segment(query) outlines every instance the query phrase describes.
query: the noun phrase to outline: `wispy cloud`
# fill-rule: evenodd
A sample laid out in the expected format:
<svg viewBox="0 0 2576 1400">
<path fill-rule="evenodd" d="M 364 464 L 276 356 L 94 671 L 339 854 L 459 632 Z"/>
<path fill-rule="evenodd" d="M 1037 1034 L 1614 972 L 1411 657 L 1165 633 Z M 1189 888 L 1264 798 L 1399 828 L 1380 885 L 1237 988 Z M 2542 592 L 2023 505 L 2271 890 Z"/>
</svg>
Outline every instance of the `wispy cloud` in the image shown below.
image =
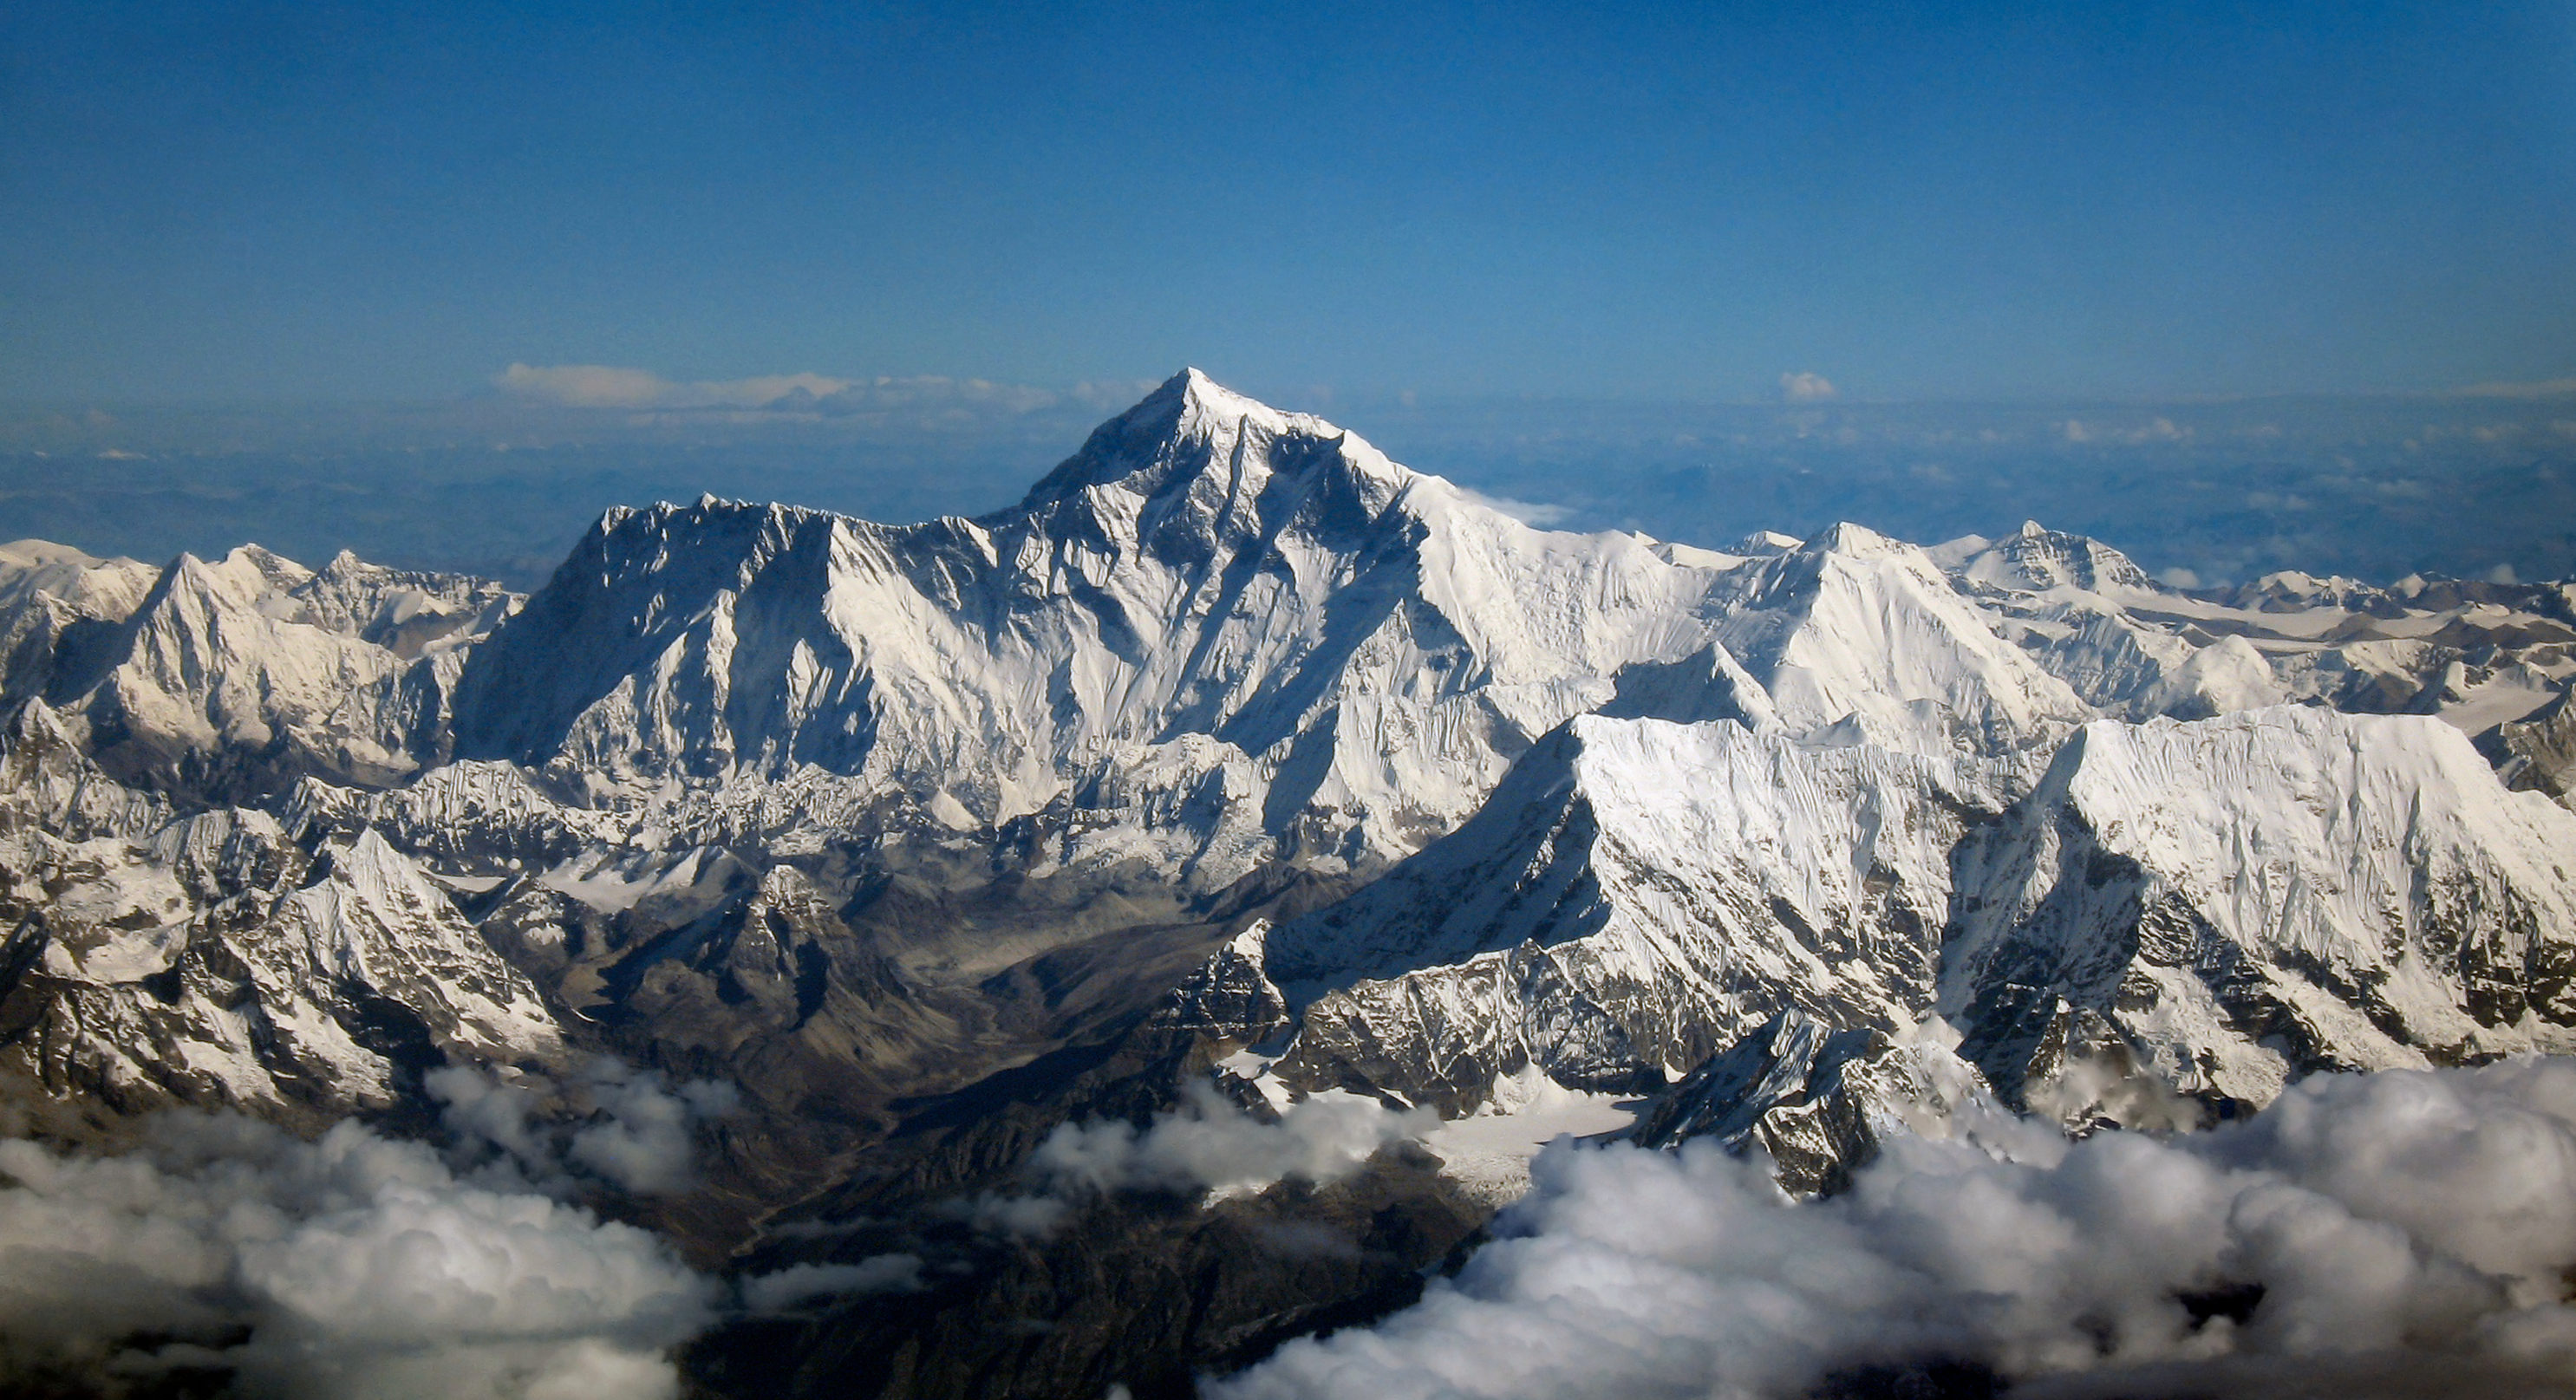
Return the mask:
<svg viewBox="0 0 2576 1400">
<path fill-rule="evenodd" d="M 496 387 L 517 399 L 553 407 L 663 413 L 744 412 L 763 414 L 806 413 L 830 416 L 910 410 L 1021 414 L 1071 404 L 1094 410 L 1126 406 L 1152 389 L 1152 382 L 1084 382 L 1065 392 L 994 380 L 927 375 L 857 379 L 802 372 L 717 381 L 673 381 L 647 369 L 601 365 L 540 366 L 514 362 L 492 380 Z"/>
<path fill-rule="evenodd" d="M 778 1271 L 751 1276 L 740 1281 L 739 1290 L 746 1310 L 755 1315 L 777 1315 L 814 1300 L 866 1294 L 919 1292 L 922 1288 L 923 1258 L 909 1253 L 877 1255 L 851 1264 L 800 1263 Z"/>
<path fill-rule="evenodd" d="M 1571 518 L 1574 513 L 1568 506 L 1539 502 L 1533 502 L 1486 494 L 1469 488 L 1459 487 L 1460 494 L 1471 502 L 1510 517 L 1523 524 L 1542 529 L 1552 528 Z"/>
<path fill-rule="evenodd" d="M 2489 383 L 2471 386 L 2454 391 L 2457 396 L 2466 397 L 2512 399 L 2536 399 L 2576 397 L 2576 378 L 2562 378 L 2542 381 Z"/>
<path fill-rule="evenodd" d="M 810 373 L 762 376 L 730 381 L 673 382 L 645 369 L 599 365 L 537 366 L 515 362 L 494 379 L 496 386 L 514 395 L 565 407 L 627 409 L 769 408 L 799 398 L 809 403 L 852 388 L 851 382 Z"/>
<path fill-rule="evenodd" d="M 1289 1107 L 1275 1121 L 1258 1120 L 1201 1083 L 1179 1109 L 1159 1115 L 1145 1129 L 1118 1119 L 1060 1123 L 1034 1152 L 1025 1173 L 1040 1189 L 1033 1195 L 987 1194 L 953 1203 L 952 1214 L 992 1233 L 1040 1236 L 1053 1232 L 1084 1199 L 1125 1190 L 1207 1191 L 1221 1196 L 1256 1193 L 1285 1178 L 1322 1184 L 1337 1181 L 1358 1171 L 1377 1151 L 1398 1140 L 1418 1138 L 1438 1127 L 1438 1116 L 1426 1110 L 1398 1111 L 1365 1097 L 1337 1090 L 1322 1091 Z"/>
<path fill-rule="evenodd" d="M 1811 372 L 1790 372 L 1781 374 L 1779 382 L 1783 399 L 1791 403 L 1811 403 L 1834 399 L 1838 392 L 1836 386 L 1822 375 Z"/>
</svg>

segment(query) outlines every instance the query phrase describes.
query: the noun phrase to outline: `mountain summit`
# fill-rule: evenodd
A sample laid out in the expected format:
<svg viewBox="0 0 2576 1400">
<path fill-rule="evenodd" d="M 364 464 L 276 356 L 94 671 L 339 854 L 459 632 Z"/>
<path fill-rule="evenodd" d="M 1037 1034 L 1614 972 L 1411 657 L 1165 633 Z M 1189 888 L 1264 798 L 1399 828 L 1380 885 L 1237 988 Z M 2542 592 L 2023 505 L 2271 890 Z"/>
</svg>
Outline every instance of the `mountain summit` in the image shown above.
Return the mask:
<svg viewBox="0 0 2576 1400">
<path fill-rule="evenodd" d="M 1417 478 L 1355 435 L 1311 415 L 1283 413 L 1223 387 L 1193 367 L 1170 378 L 1139 403 L 1094 431 L 1084 448 L 1037 482 L 1019 508 L 1030 512 L 1090 487 L 1119 486 L 1147 500 L 1197 501 L 1241 508 L 1269 492 L 1274 474 L 1287 476 L 1289 491 L 1313 489 L 1308 477 L 1321 468 L 1349 479 L 1354 493 L 1377 496 L 1379 506 Z"/>
</svg>

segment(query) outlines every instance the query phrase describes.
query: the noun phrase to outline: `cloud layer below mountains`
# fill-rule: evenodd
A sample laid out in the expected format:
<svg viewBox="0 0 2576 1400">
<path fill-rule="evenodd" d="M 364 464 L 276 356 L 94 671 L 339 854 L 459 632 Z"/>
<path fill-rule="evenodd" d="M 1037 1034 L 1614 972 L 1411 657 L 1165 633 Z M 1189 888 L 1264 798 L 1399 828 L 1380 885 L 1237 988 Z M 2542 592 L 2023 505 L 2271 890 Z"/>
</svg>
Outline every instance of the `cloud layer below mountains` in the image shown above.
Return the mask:
<svg viewBox="0 0 2576 1400">
<path fill-rule="evenodd" d="M 708 1321 L 714 1288 L 685 1268 L 655 1236 L 536 1193 L 487 1190 L 461 1182 L 433 1151 L 344 1122 L 310 1145 L 247 1119 L 170 1116 L 145 1149 L 121 1158 L 63 1158 L 23 1139 L 0 1143 L 0 1263 L 0 1376 L 101 1375 L 137 1378 L 188 1368 L 230 1368 L 251 1395 L 396 1400 L 481 1400 L 485 1397 L 659 1400 L 677 1393 L 677 1375 L 662 1353 Z"/>
<path fill-rule="evenodd" d="M 122 1156 L 71 1158 L 26 1140 L 0 1141 L 0 1388 L 72 1378 L 108 1389 L 177 1372 L 230 1373 L 248 1395 L 367 1400 L 663 1400 L 679 1392 L 667 1351 L 714 1320 L 720 1287 L 688 1270 L 659 1238 L 561 1199 L 601 1181 L 641 1195 L 678 1188 L 691 1180 L 695 1124 L 730 1107 L 728 1089 L 700 1082 L 677 1087 L 606 1061 L 558 1089 L 574 1110 L 569 1122 L 542 1119 L 536 1086 L 496 1083 L 464 1069 L 433 1072 L 450 1137 L 446 1153 L 344 1121 L 310 1144 L 242 1116 L 165 1115 L 139 1149 Z"/>
<path fill-rule="evenodd" d="M 2252 1121 L 2191 1137 L 2106 1133 L 2070 1145 L 2041 1132 L 2003 1133 L 2006 1160 L 1957 1140 L 1901 1140 L 1841 1198 L 1796 1204 L 1779 1194 L 1761 1167 L 1696 1144 L 1680 1152 L 1553 1147 L 1535 1163 L 1536 1190 L 1497 1222 L 1498 1239 L 1416 1306 L 1373 1327 L 1290 1344 L 1264 1365 L 1207 1389 L 1216 1400 L 1283 1400 L 1364 1394 L 1388 1400 L 1800 1396 L 1849 1378 L 1948 1364 L 2016 1380 L 2015 1397 L 2562 1395 L 2576 1356 L 2576 1310 L 2567 1303 L 2576 1252 L 2576 1061 L 2529 1060 L 2470 1070 L 2310 1078 Z"/>
</svg>

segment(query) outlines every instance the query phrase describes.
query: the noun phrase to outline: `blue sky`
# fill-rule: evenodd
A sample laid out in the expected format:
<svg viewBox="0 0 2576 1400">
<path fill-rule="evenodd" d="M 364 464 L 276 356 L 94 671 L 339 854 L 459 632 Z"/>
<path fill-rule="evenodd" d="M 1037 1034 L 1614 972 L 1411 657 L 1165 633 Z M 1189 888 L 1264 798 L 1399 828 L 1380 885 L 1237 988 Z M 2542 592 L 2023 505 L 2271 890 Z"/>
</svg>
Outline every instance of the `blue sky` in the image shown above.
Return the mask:
<svg viewBox="0 0 2576 1400">
<path fill-rule="evenodd" d="M 142 4 L 17 0 L 0 19 L 0 398 L 94 401 L 433 399 L 484 390 L 509 363 L 638 366 L 683 382 L 791 373 L 983 376 L 1033 384 L 1157 377 L 1186 362 L 1278 400 L 1328 407 L 1329 391 L 1737 400 L 1776 394 L 1782 373 L 1820 373 L 1849 397 L 1959 399 L 2422 389 L 2576 376 L 2576 15 L 2568 3 L 2449 5 L 504 5 Z"/>
</svg>

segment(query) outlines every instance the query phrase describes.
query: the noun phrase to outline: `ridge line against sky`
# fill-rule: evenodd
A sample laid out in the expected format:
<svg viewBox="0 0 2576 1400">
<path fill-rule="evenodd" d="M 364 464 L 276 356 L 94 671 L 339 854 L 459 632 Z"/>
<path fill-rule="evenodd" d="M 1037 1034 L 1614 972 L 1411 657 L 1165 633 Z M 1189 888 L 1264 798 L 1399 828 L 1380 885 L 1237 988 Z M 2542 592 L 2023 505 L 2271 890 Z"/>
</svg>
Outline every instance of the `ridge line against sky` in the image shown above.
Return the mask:
<svg viewBox="0 0 2576 1400">
<path fill-rule="evenodd" d="M 1744 401 L 1779 394 L 1783 376 L 1822 375 L 1848 397 L 1887 401 L 2379 392 L 2565 379 L 2576 365 L 2576 14 L 2557 4 L 1687 5 L 957 5 L 547 6 L 29 0 L 0 14 L 0 399 L 50 401 L 432 400 L 477 390 L 499 365 L 650 365 L 674 383 L 727 383 L 784 364 L 974 373 L 1025 385 L 1150 377 L 1192 358 L 1266 397 L 1326 383 L 1350 392 Z"/>
</svg>

